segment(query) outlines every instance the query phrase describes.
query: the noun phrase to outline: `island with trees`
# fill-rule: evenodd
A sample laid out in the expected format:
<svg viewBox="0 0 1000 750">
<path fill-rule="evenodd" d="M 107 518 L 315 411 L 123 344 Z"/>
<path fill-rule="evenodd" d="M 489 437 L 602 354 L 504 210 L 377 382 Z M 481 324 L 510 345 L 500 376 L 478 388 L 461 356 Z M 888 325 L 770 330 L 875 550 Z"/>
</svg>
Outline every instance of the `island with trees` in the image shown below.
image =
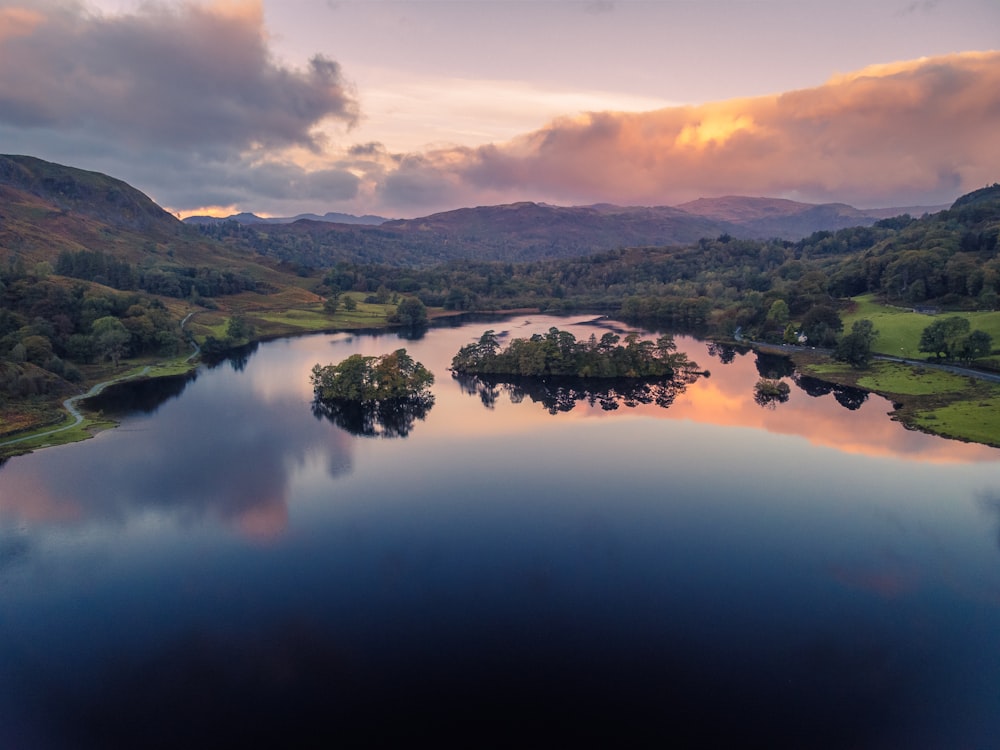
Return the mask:
<svg viewBox="0 0 1000 750">
<path fill-rule="evenodd" d="M 593 334 L 587 342 L 579 342 L 571 332 L 552 327 L 546 334 L 536 334 L 527 339 L 514 339 L 503 349 L 494 330 L 484 332 L 478 342 L 462 347 L 452 360 L 451 369 L 458 374 L 536 377 L 554 376 L 558 377 L 638 379 L 668 378 L 697 371 L 698 365 L 688 359 L 686 354 L 678 351 L 672 335 L 663 335 L 654 341 L 640 339 L 638 333 L 629 333 L 622 345 L 620 336 L 612 332 L 605 333 L 599 341 Z"/>
<path fill-rule="evenodd" d="M 338 363 L 324 366 L 317 364 L 312 368 L 310 379 L 314 389 L 313 413 L 319 418 L 325 417 L 352 434 L 364 436 L 403 437 L 409 434 L 416 420 L 425 418 L 434 402 L 430 389 L 435 377 L 424 365 L 414 360 L 403 348 L 391 353 L 377 357 L 355 354 Z"/>
<path fill-rule="evenodd" d="M 615 332 L 607 332 L 599 339 L 593 334 L 587 342 L 581 342 L 570 332 L 551 327 L 547 333 L 512 340 L 502 349 L 496 332 L 488 329 L 475 343 L 462 347 L 452 360 L 453 375 L 465 392 L 478 395 L 486 408 L 492 408 L 499 391 L 504 390 L 515 403 L 527 397 L 553 413 L 569 411 L 579 402 L 598 403 L 603 410 L 616 410 L 621 403 L 630 406 L 653 403 L 665 408 L 698 377 L 708 375 L 677 348 L 672 336 L 662 335 L 654 341 L 641 339 L 637 333 L 629 333 L 623 341 Z"/>
</svg>

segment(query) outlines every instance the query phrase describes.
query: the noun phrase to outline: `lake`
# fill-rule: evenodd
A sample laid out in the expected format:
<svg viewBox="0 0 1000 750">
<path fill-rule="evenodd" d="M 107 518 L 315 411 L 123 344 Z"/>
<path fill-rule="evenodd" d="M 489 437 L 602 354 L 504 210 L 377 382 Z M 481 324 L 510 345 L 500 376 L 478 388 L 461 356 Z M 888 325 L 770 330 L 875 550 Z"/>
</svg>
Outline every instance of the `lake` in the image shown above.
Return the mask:
<svg viewBox="0 0 1000 750">
<path fill-rule="evenodd" d="M 87 441 L 12 459 L 0 468 L 0 748 L 48 748 L 396 745 L 424 739 L 447 745 L 698 744 L 781 747 L 993 748 L 1000 726 L 1000 450 L 913 433 L 888 418 L 891 403 L 795 376 L 784 361 L 677 337 L 678 347 L 711 374 L 674 391 L 666 408 L 637 394 L 554 394 L 458 381 L 446 370 L 455 352 L 490 328 L 510 338 L 561 327 L 582 339 L 628 328 L 614 321 L 532 315 L 432 329 L 419 339 L 339 333 L 271 341 L 189 378 L 114 387 L 99 403 L 122 424 Z M 383 425 L 314 415 L 309 370 L 356 353 L 380 355 L 402 347 L 435 373 L 434 404 L 427 413 Z M 753 387 L 762 374 L 781 377 L 792 386 L 785 403 L 756 404 Z"/>
</svg>

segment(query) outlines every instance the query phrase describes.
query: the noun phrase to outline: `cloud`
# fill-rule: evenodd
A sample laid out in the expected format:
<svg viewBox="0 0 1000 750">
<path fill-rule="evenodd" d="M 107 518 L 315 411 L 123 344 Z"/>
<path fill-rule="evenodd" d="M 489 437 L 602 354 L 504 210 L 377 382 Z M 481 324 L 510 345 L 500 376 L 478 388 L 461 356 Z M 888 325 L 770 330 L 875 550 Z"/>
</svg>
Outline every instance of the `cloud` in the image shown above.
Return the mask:
<svg viewBox="0 0 1000 750">
<path fill-rule="evenodd" d="M 504 143 L 474 148 L 441 149 L 405 159 L 382 186 L 382 196 L 402 211 L 451 194 L 474 196 L 478 193 L 555 202 L 608 202 L 642 204 L 674 204 L 702 196 L 737 194 L 780 196 L 816 201 L 844 201 L 864 206 L 947 202 L 963 192 L 995 181 L 1000 173 L 1000 52 L 960 54 L 873 67 L 833 78 L 824 86 L 777 95 L 636 113 L 598 112 L 556 120 L 544 128 Z"/>
<path fill-rule="evenodd" d="M 875 66 L 837 75 L 818 87 L 767 96 L 652 109 L 659 101 L 642 96 L 584 97 L 510 81 L 412 78 L 401 90 L 374 88 L 364 93 L 368 117 L 379 116 L 379 143 L 363 135 L 355 145 L 339 138 L 363 121 L 357 95 L 334 58 L 320 53 L 296 68 L 280 62 L 273 51 L 260 0 L 209 0 L 140 4 L 130 13 L 102 14 L 75 0 L 0 0 L 0 143 L 4 152 L 29 154 L 125 179 L 167 208 L 187 214 L 213 206 L 279 216 L 335 210 L 409 217 L 462 206 L 532 200 L 561 204 L 597 203 L 673 205 L 702 196 L 745 194 L 870 206 L 938 204 L 998 179 L 1000 172 L 1000 52 L 965 53 Z M 433 147 L 412 145 L 411 131 L 440 133 Z M 556 111 L 593 110 L 552 120 L 542 128 L 524 132 Z M 583 10 L 622 10 L 611 3 L 595 2 Z"/>
<path fill-rule="evenodd" d="M 77 2 L 44 0 L 25 8 L 12 5 L 0 10 L 0 124 L 19 127 L 98 132 L 131 145 L 199 149 L 220 146 L 236 150 L 299 146 L 318 151 L 324 142 L 316 127 L 328 118 L 349 126 L 358 118 L 358 106 L 337 62 L 316 54 L 302 70 L 279 65 L 269 53 L 260 0 L 218 0 L 211 4 L 143 5 L 133 14 L 109 16 L 88 13 Z"/>
</svg>

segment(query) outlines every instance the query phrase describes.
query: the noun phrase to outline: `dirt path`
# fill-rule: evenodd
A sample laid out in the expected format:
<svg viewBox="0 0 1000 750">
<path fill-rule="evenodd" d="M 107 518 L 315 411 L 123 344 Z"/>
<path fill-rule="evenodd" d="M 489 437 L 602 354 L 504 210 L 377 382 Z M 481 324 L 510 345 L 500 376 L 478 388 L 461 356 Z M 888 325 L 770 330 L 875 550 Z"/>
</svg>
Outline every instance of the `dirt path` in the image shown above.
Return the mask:
<svg viewBox="0 0 1000 750">
<path fill-rule="evenodd" d="M 96 384 L 86 393 L 73 396 L 63 401 L 62 405 L 73 418 L 73 422 L 45 432 L 32 434 L 0 442 L 1 447 L 38 439 L 62 432 L 77 426 L 85 419 L 76 406 L 78 402 L 95 396 L 102 392 L 106 387 L 116 383 L 147 375 L 151 369 L 151 366 L 146 366 L 137 373 L 116 378 Z"/>
<path fill-rule="evenodd" d="M 151 366 L 146 365 L 140 372 L 111 379 L 97 384 L 84 394 L 79 394 L 63 401 L 62 406 L 73 418 L 73 422 L 41 433 L 35 433 L 15 438 L 0 441 L 0 448 L 42 438 L 68 430 L 77 426 L 85 419 L 76 406 L 77 403 L 100 394 L 105 388 L 116 383 L 145 376 L 150 372 Z M 191 340 L 194 350 L 187 358 L 188 362 L 200 354 L 200 348 L 197 343 Z M 197 311 L 193 311 L 187 314 L 181 322 L 180 327 L 182 332 L 186 323 Z"/>
</svg>

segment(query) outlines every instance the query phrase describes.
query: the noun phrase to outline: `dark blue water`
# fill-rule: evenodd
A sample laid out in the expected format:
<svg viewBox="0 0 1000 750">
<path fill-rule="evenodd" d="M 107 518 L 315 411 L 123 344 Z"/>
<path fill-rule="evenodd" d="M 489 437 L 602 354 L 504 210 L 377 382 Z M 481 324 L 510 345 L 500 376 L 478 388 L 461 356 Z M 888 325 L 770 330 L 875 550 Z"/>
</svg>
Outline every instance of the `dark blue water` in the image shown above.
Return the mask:
<svg viewBox="0 0 1000 750">
<path fill-rule="evenodd" d="M 674 742 L 772 747 L 995 747 L 1000 717 L 1000 451 L 906 431 L 887 417 L 890 403 L 793 379 L 790 400 L 765 409 L 753 401 L 753 384 L 782 364 L 680 338 L 681 348 L 712 374 L 679 392 L 672 405 L 576 403 L 568 412 L 501 386 L 486 394 L 452 379 L 446 368 L 456 350 L 490 327 L 518 336 L 569 324 L 579 339 L 607 329 L 535 316 L 431 331 L 423 338 L 319 336 L 272 342 L 189 380 L 118 389 L 100 404 L 108 413 L 130 410 L 120 426 L 89 441 L 10 460 L 0 471 L 0 747 L 50 748 L 382 745 L 429 740 L 448 745 L 606 743 L 641 745 Z M 435 405 L 400 437 L 360 437 L 312 411 L 308 369 L 360 352 L 379 355 L 403 346 L 436 373 Z"/>
</svg>

